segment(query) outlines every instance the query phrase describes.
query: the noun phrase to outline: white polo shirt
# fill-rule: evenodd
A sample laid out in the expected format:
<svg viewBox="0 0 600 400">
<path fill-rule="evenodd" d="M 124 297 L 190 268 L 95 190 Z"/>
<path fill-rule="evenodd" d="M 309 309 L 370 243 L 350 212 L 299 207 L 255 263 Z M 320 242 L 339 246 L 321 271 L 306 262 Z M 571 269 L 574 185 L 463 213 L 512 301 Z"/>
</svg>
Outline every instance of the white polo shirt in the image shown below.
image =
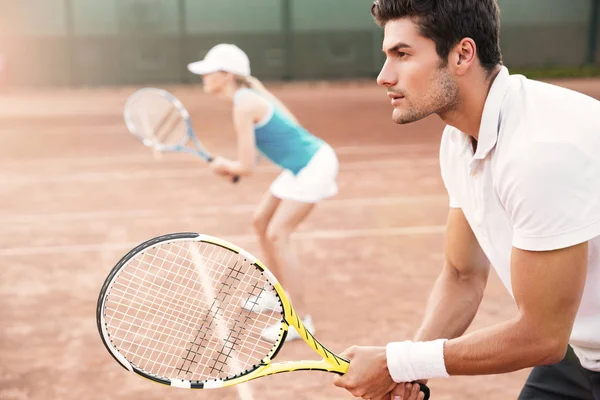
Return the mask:
<svg viewBox="0 0 600 400">
<path fill-rule="evenodd" d="M 587 279 L 581 304 L 577 314 L 570 342 L 584 367 L 591 370 L 600 371 L 600 102 L 582 94 L 555 86 L 530 80 L 518 75 L 511 76 L 504 66 L 492 86 L 484 107 L 477 148 L 474 154 L 471 138 L 454 127 L 447 126 L 442 137 L 440 156 L 442 177 L 450 197 L 450 206 L 462 209 L 480 245 L 508 290 L 512 294 L 510 264 L 512 247 L 532 251 L 559 249 L 589 241 L 589 259 Z"/>
</svg>

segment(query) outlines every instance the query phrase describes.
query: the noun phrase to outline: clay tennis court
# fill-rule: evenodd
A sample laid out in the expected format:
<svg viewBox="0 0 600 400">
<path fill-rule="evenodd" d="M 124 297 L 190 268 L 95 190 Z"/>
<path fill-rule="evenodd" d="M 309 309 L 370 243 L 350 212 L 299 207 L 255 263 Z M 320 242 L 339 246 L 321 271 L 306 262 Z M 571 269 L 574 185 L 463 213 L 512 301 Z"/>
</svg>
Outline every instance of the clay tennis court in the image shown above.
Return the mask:
<svg viewBox="0 0 600 400">
<path fill-rule="evenodd" d="M 251 226 L 252 209 L 277 173 L 277 169 L 262 161 L 255 175 L 235 185 L 212 175 L 200 160 L 182 154 L 166 155 L 158 161 L 128 133 L 122 121 L 122 108 L 133 87 L 4 93 L 0 98 L 0 400 L 135 399 L 238 399 L 236 388 L 213 391 L 188 391 L 160 386 L 129 373 L 116 364 L 104 348 L 96 330 L 95 311 L 98 291 L 111 267 L 133 246 L 153 236 L 178 231 L 195 231 L 222 237 L 260 255 Z M 341 163 L 339 195 L 320 204 L 294 237 L 305 268 L 304 284 L 320 342 L 338 352 L 352 345 L 383 345 L 389 341 L 410 338 L 419 324 L 427 296 L 442 263 L 443 233 L 448 201 L 440 177 L 437 155 L 442 123 L 436 116 L 408 126 L 395 126 L 391 120 L 391 108 L 384 92 L 371 81 L 354 83 L 270 85 L 274 92 L 284 100 L 309 130 L 328 141 L 337 150 Z M 189 107 L 200 138 L 213 152 L 234 156 L 234 135 L 228 106 L 205 97 L 197 87 L 167 87 Z M 332 385 L 332 376 L 317 372 L 298 372 L 259 379 L 248 384 L 256 399 L 351 399 L 350 395 Z M 495 400 L 516 398 L 528 371 L 490 377 L 463 377 L 431 381 L 432 399 L 482 399 Z M 482 307 L 471 330 L 510 318 L 516 307 L 493 272 Z M 314 358 L 312 351 L 300 341 L 286 344 L 277 360 Z M 564 81 L 559 83 L 600 98 L 600 80 Z"/>
</svg>

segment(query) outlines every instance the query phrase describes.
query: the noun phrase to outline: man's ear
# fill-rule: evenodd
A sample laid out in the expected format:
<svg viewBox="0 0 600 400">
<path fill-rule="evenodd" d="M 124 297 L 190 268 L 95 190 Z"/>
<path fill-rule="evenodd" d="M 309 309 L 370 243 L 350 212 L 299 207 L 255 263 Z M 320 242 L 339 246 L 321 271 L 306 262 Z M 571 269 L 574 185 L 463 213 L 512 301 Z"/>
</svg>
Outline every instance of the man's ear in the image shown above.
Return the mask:
<svg viewBox="0 0 600 400">
<path fill-rule="evenodd" d="M 474 63 L 477 57 L 477 49 L 474 40 L 470 38 L 463 38 L 451 51 L 448 58 L 449 65 L 455 72 L 459 76 L 466 74 Z"/>
</svg>

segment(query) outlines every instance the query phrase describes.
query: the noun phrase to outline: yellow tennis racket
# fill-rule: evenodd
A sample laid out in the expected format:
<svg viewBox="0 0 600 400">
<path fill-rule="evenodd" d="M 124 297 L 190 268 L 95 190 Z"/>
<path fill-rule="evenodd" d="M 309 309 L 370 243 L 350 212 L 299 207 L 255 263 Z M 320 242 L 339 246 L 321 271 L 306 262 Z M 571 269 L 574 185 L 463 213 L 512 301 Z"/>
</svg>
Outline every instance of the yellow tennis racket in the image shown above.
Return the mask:
<svg viewBox="0 0 600 400">
<path fill-rule="evenodd" d="M 100 292 L 97 307 L 97 324 L 102 341 L 113 358 L 126 369 L 155 382 L 181 388 L 205 389 L 226 387 L 277 373 L 304 370 L 315 370 L 343 374 L 348 370 L 349 361 L 336 355 L 319 343 L 305 327 L 293 308 L 285 292 L 272 273 L 248 252 L 219 238 L 193 233 L 175 233 L 154 238 L 136 247 L 121 259 L 108 276 Z M 323 359 L 276 363 L 272 362 L 283 345 L 290 325 L 294 327 L 306 342 Z M 264 295 L 275 299 L 272 309 L 259 308 L 258 301 Z M 264 337 L 264 329 L 279 323 L 279 335 L 270 339 Z M 422 385 L 425 398 L 429 397 L 428 386 Z"/>
</svg>

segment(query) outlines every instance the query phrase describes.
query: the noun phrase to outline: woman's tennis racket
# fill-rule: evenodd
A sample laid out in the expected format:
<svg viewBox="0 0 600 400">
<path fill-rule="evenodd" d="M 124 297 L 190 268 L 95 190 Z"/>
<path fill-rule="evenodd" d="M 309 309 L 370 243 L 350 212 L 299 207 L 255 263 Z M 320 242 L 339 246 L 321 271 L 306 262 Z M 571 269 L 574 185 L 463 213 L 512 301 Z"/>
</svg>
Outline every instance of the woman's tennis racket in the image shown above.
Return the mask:
<svg viewBox="0 0 600 400">
<path fill-rule="evenodd" d="M 189 114 L 183 103 L 166 90 L 154 88 L 142 88 L 131 94 L 125 105 L 124 118 L 128 130 L 145 145 L 156 151 L 163 152 L 167 151 L 191 153 L 197 155 L 208 163 L 212 162 L 214 158 L 198 139 L 194 132 Z M 231 179 L 235 184 L 239 179 L 238 175 Z"/>
<path fill-rule="evenodd" d="M 97 307 L 97 324 L 102 341 L 112 356 L 126 369 L 153 381 L 176 387 L 200 389 L 227 387 L 261 377 L 278 373 L 302 370 L 315 370 L 343 374 L 349 369 L 349 361 L 338 356 L 320 344 L 304 326 L 291 304 L 285 292 L 270 271 L 248 252 L 221 239 L 194 233 L 175 233 L 154 238 L 138 246 L 122 258 L 109 274 L 100 292 Z M 283 345 L 290 325 L 298 331 L 304 340 L 323 359 L 276 363 L 272 362 Z M 257 299 L 265 295 L 273 295 L 277 300 L 275 310 L 257 312 L 252 309 L 258 308 Z M 268 340 L 261 337 L 263 329 L 278 323 L 281 328 L 276 339 Z M 429 399 L 429 388 L 421 384 L 425 399 Z"/>
</svg>

